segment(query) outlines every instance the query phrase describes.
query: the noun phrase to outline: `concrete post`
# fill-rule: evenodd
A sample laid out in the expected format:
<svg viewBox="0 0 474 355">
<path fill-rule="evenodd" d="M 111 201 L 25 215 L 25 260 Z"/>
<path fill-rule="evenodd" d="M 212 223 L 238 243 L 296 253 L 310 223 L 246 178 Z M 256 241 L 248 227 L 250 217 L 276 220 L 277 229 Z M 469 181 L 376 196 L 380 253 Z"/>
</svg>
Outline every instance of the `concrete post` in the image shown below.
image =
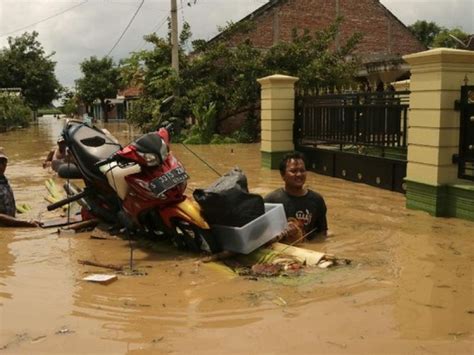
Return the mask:
<svg viewBox="0 0 474 355">
<path fill-rule="evenodd" d="M 460 87 L 465 84 L 466 77 L 472 85 L 474 81 L 474 52 L 469 51 L 439 48 L 428 51 L 404 56 L 411 68 L 410 91 L 410 121 L 408 133 L 408 162 L 406 182 L 407 186 L 407 207 L 427 211 L 434 215 L 439 216 L 459 215 L 466 212 L 456 210 L 456 202 L 451 195 L 452 187 L 460 184 L 466 186 L 466 192 L 471 189 L 469 182 L 457 180 L 457 165 L 452 162 L 453 155 L 457 153 L 459 148 L 459 135 L 460 113 L 454 110 L 454 101 L 460 98 Z"/>
<path fill-rule="evenodd" d="M 284 154 L 294 150 L 293 137 L 293 132 L 295 97 L 295 83 L 299 78 L 281 75 L 272 75 L 258 80 L 261 86 L 261 144 L 262 166 L 272 169 L 278 169 L 279 162 Z"/>
</svg>

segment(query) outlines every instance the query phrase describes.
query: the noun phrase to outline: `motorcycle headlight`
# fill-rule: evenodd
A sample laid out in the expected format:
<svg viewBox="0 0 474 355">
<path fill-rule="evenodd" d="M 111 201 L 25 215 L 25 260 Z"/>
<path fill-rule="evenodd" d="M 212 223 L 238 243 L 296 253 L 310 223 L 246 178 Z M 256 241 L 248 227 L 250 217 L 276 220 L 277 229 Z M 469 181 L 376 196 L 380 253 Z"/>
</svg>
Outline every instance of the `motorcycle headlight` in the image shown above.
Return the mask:
<svg viewBox="0 0 474 355">
<path fill-rule="evenodd" d="M 156 154 L 152 153 L 144 153 L 138 152 L 139 155 L 145 160 L 147 165 L 150 166 L 156 166 L 160 165 L 161 162 L 160 159 Z"/>
</svg>

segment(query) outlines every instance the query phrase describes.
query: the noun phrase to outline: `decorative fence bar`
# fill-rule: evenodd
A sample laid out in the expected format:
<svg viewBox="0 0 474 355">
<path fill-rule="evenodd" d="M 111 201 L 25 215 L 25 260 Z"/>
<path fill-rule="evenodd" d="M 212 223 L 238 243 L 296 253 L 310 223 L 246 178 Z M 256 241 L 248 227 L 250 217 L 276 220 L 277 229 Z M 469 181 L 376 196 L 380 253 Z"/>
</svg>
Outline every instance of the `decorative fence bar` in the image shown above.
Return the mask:
<svg viewBox="0 0 474 355">
<path fill-rule="evenodd" d="M 310 145 L 314 146 L 325 144 L 355 145 L 385 147 L 407 147 L 407 120 L 409 91 L 397 92 L 389 92 L 373 92 L 334 94 L 321 94 L 315 95 L 298 93 L 295 102 L 296 107 L 295 134 L 295 142 L 299 145 Z"/>
</svg>

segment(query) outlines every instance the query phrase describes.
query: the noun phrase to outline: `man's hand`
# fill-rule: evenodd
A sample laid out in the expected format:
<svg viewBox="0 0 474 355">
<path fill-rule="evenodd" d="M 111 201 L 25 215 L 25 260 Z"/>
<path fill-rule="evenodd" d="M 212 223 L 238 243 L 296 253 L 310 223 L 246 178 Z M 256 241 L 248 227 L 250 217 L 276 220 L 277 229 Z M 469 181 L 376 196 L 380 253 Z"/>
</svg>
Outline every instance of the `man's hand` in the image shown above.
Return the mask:
<svg viewBox="0 0 474 355">
<path fill-rule="evenodd" d="M 11 227 L 39 227 L 41 224 L 41 222 L 34 220 L 27 221 L 25 220 L 18 219 L 14 217 L 4 214 L 0 214 L 0 226 Z"/>
<path fill-rule="evenodd" d="M 41 227 L 42 225 L 43 224 L 39 221 L 35 220 L 29 220 L 27 223 L 30 225 L 28 226 L 35 227 Z"/>
<path fill-rule="evenodd" d="M 287 226 L 285 229 L 282 233 L 282 241 L 289 244 L 303 241 L 304 232 L 304 228 L 299 220 L 289 217 Z"/>
</svg>

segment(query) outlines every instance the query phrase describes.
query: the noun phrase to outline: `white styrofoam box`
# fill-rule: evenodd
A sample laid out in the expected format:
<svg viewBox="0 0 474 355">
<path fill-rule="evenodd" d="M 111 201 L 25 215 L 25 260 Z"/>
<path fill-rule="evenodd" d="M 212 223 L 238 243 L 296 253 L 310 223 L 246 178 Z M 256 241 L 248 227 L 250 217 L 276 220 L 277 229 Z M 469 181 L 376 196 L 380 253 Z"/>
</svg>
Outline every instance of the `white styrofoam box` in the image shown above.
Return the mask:
<svg viewBox="0 0 474 355">
<path fill-rule="evenodd" d="M 252 221 L 241 227 L 235 227 L 219 225 L 211 225 L 211 229 L 223 249 L 243 254 L 248 254 L 272 239 L 282 232 L 287 225 L 287 221 L 284 209 L 282 204 L 275 204 L 265 203 L 265 213 Z"/>
</svg>

